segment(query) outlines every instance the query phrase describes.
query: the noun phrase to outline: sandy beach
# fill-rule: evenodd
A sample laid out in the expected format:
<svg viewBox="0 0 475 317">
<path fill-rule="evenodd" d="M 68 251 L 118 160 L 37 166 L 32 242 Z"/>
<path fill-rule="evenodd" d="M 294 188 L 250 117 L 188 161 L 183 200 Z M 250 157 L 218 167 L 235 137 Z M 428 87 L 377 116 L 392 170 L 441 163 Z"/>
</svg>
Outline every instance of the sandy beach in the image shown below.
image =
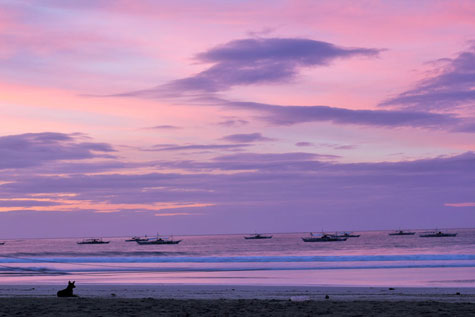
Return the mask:
<svg viewBox="0 0 475 317">
<path fill-rule="evenodd" d="M 53 285 L 32 286 L 28 285 L 0 285 L 0 316 L 125 316 L 313 316 L 317 315 L 330 316 L 467 316 L 475 314 L 475 288 L 400 288 L 318 287 L 227 286 L 203 285 L 79 285 L 74 293 L 80 297 L 70 298 L 57 298 L 55 294 L 63 286 Z"/>
<path fill-rule="evenodd" d="M 166 299 L 188 299 L 205 300 L 226 299 L 230 300 L 245 299 L 272 300 L 324 300 L 327 294 L 331 300 L 342 301 L 432 301 L 457 303 L 462 302 L 468 302 L 475 303 L 475 288 L 457 288 L 397 287 L 393 289 L 386 287 L 346 287 L 324 286 L 288 286 L 218 285 L 162 284 L 83 284 L 76 282 L 75 294 L 82 298 L 119 298 L 138 299 L 143 298 Z M 0 285 L 0 298 L 28 297 L 45 298 L 56 296 L 56 292 L 66 285 L 39 284 L 41 285 Z"/>
<path fill-rule="evenodd" d="M 156 299 L 150 298 L 139 299 L 109 298 L 52 298 L 21 297 L 17 298 L 0 298 L 0 316 L 129 316 L 314 316 L 318 315 L 329 316 L 473 316 L 475 309 L 475 303 L 454 303 L 427 301 L 312 301 L 297 302 L 278 300 L 252 300 L 248 299 L 232 300 L 227 299 L 203 300 Z"/>
</svg>

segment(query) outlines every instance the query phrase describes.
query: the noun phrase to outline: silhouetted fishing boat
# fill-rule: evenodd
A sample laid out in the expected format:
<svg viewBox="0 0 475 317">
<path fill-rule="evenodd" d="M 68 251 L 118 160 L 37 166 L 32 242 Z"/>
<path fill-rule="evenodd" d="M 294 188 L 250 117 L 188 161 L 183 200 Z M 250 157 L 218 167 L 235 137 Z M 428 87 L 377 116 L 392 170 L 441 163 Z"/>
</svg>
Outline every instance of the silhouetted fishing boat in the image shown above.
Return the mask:
<svg viewBox="0 0 475 317">
<path fill-rule="evenodd" d="M 458 234 L 456 233 L 444 233 L 440 231 L 435 232 L 426 233 L 419 235 L 419 237 L 454 237 Z"/>
<path fill-rule="evenodd" d="M 272 237 L 273 236 L 268 236 L 259 234 L 255 234 L 255 235 L 244 237 L 246 239 L 271 239 Z"/>
<path fill-rule="evenodd" d="M 356 238 L 361 236 L 359 235 L 352 234 L 348 232 L 344 232 L 342 233 L 335 233 L 334 235 L 330 235 L 333 237 L 340 238 Z"/>
<path fill-rule="evenodd" d="M 325 234 L 320 235 L 322 236 L 314 236 L 313 233 L 310 233 L 310 237 L 302 237 L 302 240 L 305 242 L 327 242 L 346 241 L 347 239 L 348 238 L 343 238 L 335 237 L 331 235 Z"/>
<path fill-rule="evenodd" d="M 144 238 L 137 236 L 133 236 L 132 238 L 124 240 L 127 242 L 131 242 L 144 241 L 148 241 L 149 239 L 146 235 Z"/>
<path fill-rule="evenodd" d="M 411 235 L 415 235 L 415 232 L 412 232 L 400 230 L 399 231 L 387 234 L 390 236 L 400 236 Z"/>
<path fill-rule="evenodd" d="M 6 243 L 4 242 L 0 242 L 0 245 L 4 245 Z"/>
<path fill-rule="evenodd" d="M 89 239 L 85 239 L 81 241 L 80 241 L 76 243 L 82 245 L 85 244 L 108 244 L 111 242 L 109 241 L 103 241 L 102 238 L 93 238 Z"/>
<path fill-rule="evenodd" d="M 145 241 L 136 241 L 138 244 L 143 245 L 164 245 L 177 244 L 181 242 L 183 240 L 174 240 L 167 237 L 160 237 L 158 234 L 157 237 L 153 239 L 148 239 Z"/>
</svg>

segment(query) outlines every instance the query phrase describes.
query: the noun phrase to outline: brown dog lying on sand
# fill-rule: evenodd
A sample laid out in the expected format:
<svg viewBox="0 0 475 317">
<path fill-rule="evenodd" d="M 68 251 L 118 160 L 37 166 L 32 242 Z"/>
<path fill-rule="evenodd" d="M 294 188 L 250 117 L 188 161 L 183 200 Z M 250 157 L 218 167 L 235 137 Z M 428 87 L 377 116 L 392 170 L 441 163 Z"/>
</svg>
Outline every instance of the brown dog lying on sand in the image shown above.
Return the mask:
<svg viewBox="0 0 475 317">
<path fill-rule="evenodd" d="M 60 297 L 77 297 L 77 295 L 73 295 L 73 288 L 75 288 L 75 281 L 71 282 L 72 281 L 68 281 L 68 285 L 67 288 L 64 289 L 57 292 L 57 296 Z"/>
</svg>

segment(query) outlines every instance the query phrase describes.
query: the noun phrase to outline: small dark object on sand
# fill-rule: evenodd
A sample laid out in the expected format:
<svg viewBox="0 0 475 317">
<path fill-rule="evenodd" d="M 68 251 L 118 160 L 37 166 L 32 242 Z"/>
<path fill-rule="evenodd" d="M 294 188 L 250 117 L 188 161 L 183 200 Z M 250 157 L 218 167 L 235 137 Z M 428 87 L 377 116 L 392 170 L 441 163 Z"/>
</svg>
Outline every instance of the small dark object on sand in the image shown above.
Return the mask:
<svg viewBox="0 0 475 317">
<path fill-rule="evenodd" d="M 115 293 L 111 293 L 111 296 L 114 297 L 117 295 Z"/>
<path fill-rule="evenodd" d="M 395 290 L 395 288 L 389 288 L 389 290 Z"/>
<path fill-rule="evenodd" d="M 456 292 L 456 295 L 461 295 L 461 293 L 460 292 Z"/>
<path fill-rule="evenodd" d="M 325 295 L 325 299 L 329 299 L 330 298 L 329 295 Z"/>
<path fill-rule="evenodd" d="M 73 295 L 73 288 L 75 288 L 75 281 L 71 282 L 72 281 L 68 281 L 68 285 L 66 289 L 61 290 L 57 292 L 57 296 L 60 297 L 78 297 L 75 295 Z"/>
</svg>

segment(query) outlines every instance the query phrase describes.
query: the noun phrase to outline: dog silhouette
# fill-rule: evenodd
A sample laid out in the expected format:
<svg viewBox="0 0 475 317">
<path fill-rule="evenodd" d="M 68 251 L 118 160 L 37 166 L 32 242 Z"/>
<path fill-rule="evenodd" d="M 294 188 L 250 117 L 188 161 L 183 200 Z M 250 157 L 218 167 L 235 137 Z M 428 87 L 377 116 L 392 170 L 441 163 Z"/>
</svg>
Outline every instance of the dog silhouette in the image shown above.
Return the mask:
<svg viewBox="0 0 475 317">
<path fill-rule="evenodd" d="M 72 281 L 68 281 L 68 286 L 64 289 L 57 292 L 57 296 L 60 297 L 77 297 L 77 295 L 73 295 L 73 290 L 75 287 L 75 281 L 71 282 Z"/>
</svg>

